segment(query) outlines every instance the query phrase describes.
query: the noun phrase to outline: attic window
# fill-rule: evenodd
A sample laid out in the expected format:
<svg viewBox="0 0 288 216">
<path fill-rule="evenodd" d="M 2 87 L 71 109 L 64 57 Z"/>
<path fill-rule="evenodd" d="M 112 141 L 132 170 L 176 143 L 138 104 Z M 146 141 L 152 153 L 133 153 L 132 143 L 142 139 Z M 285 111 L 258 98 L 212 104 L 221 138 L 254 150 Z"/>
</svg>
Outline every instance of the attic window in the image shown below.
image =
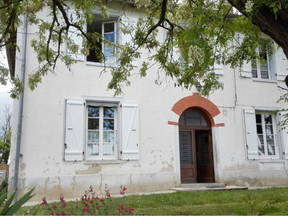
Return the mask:
<svg viewBox="0 0 288 216">
<path fill-rule="evenodd" d="M 87 61 L 91 62 L 102 63 L 105 61 L 105 63 L 114 63 L 116 59 L 115 51 L 116 51 L 115 47 L 116 41 L 116 29 L 117 25 L 115 20 L 111 20 L 105 21 L 97 19 L 96 20 L 96 21 L 92 23 L 87 25 L 87 32 L 90 33 L 94 33 L 96 32 L 101 35 L 104 40 L 98 41 L 95 48 L 93 50 L 93 48 L 89 50 L 89 54 L 87 57 Z M 102 51 L 103 55 L 102 55 L 100 51 Z"/>
</svg>

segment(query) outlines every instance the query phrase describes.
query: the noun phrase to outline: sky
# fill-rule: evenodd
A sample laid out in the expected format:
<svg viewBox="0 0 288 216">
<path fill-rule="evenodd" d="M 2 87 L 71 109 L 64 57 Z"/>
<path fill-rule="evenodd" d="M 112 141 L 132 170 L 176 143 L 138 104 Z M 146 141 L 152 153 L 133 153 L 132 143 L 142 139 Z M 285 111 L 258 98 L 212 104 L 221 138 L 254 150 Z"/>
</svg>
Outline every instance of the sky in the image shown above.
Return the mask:
<svg viewBox="0 0 288 216">
<path fill-rule="evenodd" d="M 7 108 L 11 111 L 12 110 L 12 106 L 13 100 L 10 98 L 9 93 L 9 92 L 11 88 L 11 84 L 9 83 L 5 86 L 4 86 L 0 84 L 0 131 L 5 119 L 5 111 Z M 8 65 L 6 56 L 5 52 L 1 51 L 0 52 L 0 64 L 5 66 L 8 67 L 7 65 Z"/>
</svg>

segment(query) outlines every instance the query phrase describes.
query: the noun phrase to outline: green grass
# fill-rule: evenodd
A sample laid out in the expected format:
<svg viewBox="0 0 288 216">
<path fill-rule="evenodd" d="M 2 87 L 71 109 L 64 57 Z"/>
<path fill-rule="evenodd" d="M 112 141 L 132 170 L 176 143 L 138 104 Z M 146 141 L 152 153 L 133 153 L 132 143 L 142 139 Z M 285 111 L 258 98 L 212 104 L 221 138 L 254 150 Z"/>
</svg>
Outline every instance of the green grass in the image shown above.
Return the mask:
<svg viewBox="0 0 288 216">
<path fill-rule="evenodd" d="M 116 209 L 122 204 L 128 207 L 135 208 L 136 210 L 135 214 L 154 215 L 235 215 L 288 215 L 288 188 L 275 188 L 273 189 L 254 190 L 244 191 L 221 191 L 199 192 L 180 192 L 168 194 L 140 195 L 127 196 L 120 198 L 113 198 L 112 201 L 107 200 L 106 203 L 109 205 L 108 214 L 118 214 Z M 65 213 L 77 215 L 82 214 L 82 206 L 80 203 L 72 202 L 68 202 Z M 37 214 L 50 214 L 46 207 L 41 206 L 37 212 Z M 27 207 L 22 209 L 20 213 L 27 211 Z"/>
</svg>

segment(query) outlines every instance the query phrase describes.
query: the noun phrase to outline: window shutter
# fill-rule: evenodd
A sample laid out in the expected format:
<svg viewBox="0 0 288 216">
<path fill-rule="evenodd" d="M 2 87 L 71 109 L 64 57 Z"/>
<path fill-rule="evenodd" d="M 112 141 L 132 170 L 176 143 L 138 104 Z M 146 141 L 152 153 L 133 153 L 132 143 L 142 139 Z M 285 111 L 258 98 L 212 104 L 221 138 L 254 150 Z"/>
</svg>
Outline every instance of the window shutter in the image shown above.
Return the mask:
<svg viewBox="0 0 288 216">
<path fill-rule="evenodd" d="M 214 66 L 214 70 L 215 74 L 222 75 L 224 75 L 223 64 L 219 64 L 215 62 Z"/>
<path fill-rule="evenodd" d="M 288 61 L 282 49 L 280 48 L 278 48 L 275 53 L 276 58 L 275 59 L 276 63 L 275 64 L 277 75 L 277 80 L 284 81 L 286 76 L 288 75 Z"/>
<path fill-rule="evenodd" d="M 122 129 L 121 127 L 122 133 L 122 148 L 121 152 L 123 161 L 124 160 L 138 160 L 139 158 L 139 130 L 138 126 L 139 122 L 139 116 L 138 105 L 134 104 L 122 104 Z"/>
<path fill-rule="evenodd" d="M 134 36 L 135 31 L 137 24 L 137 20 L 136 18 L 128 17 L 126 15 L 121 17 L 120 29 L 122 30 L 121 33 L 120 35 L 119 33 L 120 39 L 120 44 L 125 45 L 126 43 L 130 44 L 131 43 L 133 39 L 132 36 Z M 123 29 L 127 30 L 126 29 L 131 31 L 131 35 L 130 33 L 126 34 L 123 31 Z"/>
<path fill-rule="evenodd" d="M 83 39 L 81 34 L 78 29 L 72 26 L 70 26 L 68 32 L 68 38 L 74 42 L 78 47 L 78 51 L 77 53 L 73 53 L 68 50 L 68 43 L 67 46 L 67 55 L 70 55 L 73 59 L 83 61 L 85 60 L 85 56 L 81 53 L 81 51 L 83 47 Z M 67 14 L 68 14 L 68 19 L 69 17 L 70 22 L 75 23 L 79 19 L 75 11 L 76 10 L 70 9 L 69 10 Z M 85 25 L 83 26 L 82 26 L 84 31 L 86 31 L 86 25 Z"/>
<path fill-rule="evenodd" d="M 287 130 L 282 130 L 282 142 L 284 150 L 284 158 L 287 159 L 288 159 L 288 130 L 286 129 Z"/>
<path fill-rule="evenodd" d="M 241 77 L 252 78 L 252 65 L 250 61 L 248 62 L 244 61 L 240 69 L 240 75 Z"/>
<path fill-rule="evenodd" d="M 66 100 L 66 106 L 65 127 L 65 144 L 64 157 L 65 161 L 79 161 L 83 160 L 84 135 L 84 107 L 85 109 L 84 102 L 81 100 Z"/>
<path fill-rule="evenodd" d="M 246 139 L 247 153 L 248 159 L 254 160 L 252 159 L 258 159 L 258 143 L 256 127 L 256 123 L 255 110 L 253 109 L 245 109 L 244 112 L 246 135 Z"/>
</svg>

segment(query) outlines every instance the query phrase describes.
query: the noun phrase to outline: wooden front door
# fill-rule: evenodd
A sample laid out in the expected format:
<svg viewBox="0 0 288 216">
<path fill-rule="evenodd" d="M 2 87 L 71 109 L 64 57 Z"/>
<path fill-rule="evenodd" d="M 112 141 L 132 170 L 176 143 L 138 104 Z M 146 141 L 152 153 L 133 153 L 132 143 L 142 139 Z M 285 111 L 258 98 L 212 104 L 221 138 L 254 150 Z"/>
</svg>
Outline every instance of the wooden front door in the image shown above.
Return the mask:
<svg viewBox="0 0 288 216">
<path fill-rule="evenodd" d="M 181 183 L 211 182 L 215 182 L 214 175 L 214 170 L 213 153 L 211 133 L 211 129 L 209 124 L 207 120 L 203 117 L 201 112 L 197 110 L 193 109 L 189 109 L 181 115 L 179 122 L 179 137 L 181 176 Z"/>
<path fill-rule="evenodd" d="M 197 130 L 196 129 L 195 134 L 197 157 L 197 182 L 214 182 L 214 167 L 213 154 L 211 138 L 211 130 Z"/>
</svg>

